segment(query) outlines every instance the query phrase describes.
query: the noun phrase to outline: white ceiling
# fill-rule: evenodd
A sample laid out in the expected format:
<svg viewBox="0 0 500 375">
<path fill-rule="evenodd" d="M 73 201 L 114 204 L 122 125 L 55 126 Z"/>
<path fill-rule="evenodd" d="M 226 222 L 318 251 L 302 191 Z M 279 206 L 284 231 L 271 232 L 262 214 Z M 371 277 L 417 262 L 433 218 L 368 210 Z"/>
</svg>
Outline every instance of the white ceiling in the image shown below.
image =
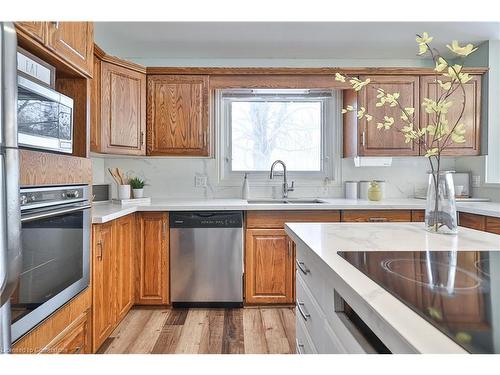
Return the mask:
<svg viewBox="0 0 500 375">
<path fill-rule="evenodd" d="M 415 33 L 426 31 L 435 37 L 435 45 L 444 51 L 446 43 L 454 39 L 464 42 L 478 43 L 493 39 L 500 39 L 500 22 L 407 22 L 403 23 L 389 22 L 275 22 L 262 23 L 230 22 L 95 22 L 95 38 L 98 45 L 111 54 L 123 57 L 160 58 L 195 58 L 199 59 L 230 58 L 335 59 L 368 58 L 391 59 L 410 59 L 416 57 Z"/>
</svg>

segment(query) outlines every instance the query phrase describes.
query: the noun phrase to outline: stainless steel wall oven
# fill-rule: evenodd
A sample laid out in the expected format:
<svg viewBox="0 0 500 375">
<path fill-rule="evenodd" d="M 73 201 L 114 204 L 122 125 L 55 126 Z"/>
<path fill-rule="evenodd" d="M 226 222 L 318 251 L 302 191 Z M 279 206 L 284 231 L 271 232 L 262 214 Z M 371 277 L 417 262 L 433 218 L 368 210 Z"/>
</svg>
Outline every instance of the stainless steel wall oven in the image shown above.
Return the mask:
<svg viewBox="0 0 500 375">
<path fill-rule="evenodd" d="M 11 304 L 12 342 L 14 342 L 66 303 L 89 285 L 90 251 L 90 232 L 91 224 L 89 194 L 89 188 L 86 184 L 76 186 L 67 186 L 32 188 L 22 188 L 20 197 L 21 205 L 21 233 L 23 253 L 22 269 L 17 286 L 10 300 Z"/>
</svg>

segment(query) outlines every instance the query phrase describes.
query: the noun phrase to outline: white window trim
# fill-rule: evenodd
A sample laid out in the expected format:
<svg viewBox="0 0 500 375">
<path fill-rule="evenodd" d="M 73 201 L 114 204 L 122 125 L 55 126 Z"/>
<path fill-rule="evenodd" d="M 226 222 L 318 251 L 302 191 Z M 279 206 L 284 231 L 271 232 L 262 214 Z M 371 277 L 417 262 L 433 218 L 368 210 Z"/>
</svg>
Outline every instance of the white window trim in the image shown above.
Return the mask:
<svg viewBox="0 0 500 375">
<path fill-rule="evenodd" d="M 341 108 L 342 104 L 342 93 L 334 89 L 331 100 L 327 101 L 330 106 L 328 110 L 322 111 L 325 117 L 323 121 L 324 127 L 322 130 L 327 135 L 321 139 L 323 143 L 322 149 L 324 154 L 322 155 L 323 169 L 321 172 L 300 172 L 288 171 L 287 176 L 289 181 L 296 181 L 297 186 L 341 186 L 341 168 L 342 120 Z M 227 166 L 228 162 L 226 159 L 231 152 L 228 148 L 231 142 L 225 140 L 230 138 L 230 130 L 227 125 L 228 121 L 223 117 L 228 115 L 224 107 L 224 103 L 222 99 L 222 90 L 216 90 L 214 99 L 214 120 L 216 131 L 216 152 L 218 175 L 218 186 L 231 187 L 241 186 L 245 173 L 248 173 L 250 179 L 253 186 L 277 186 L 283 184 L 280 178 L 269 180 L 269 171 L 247 172 L 237 172 L 229 171 Z"/>
</svg>

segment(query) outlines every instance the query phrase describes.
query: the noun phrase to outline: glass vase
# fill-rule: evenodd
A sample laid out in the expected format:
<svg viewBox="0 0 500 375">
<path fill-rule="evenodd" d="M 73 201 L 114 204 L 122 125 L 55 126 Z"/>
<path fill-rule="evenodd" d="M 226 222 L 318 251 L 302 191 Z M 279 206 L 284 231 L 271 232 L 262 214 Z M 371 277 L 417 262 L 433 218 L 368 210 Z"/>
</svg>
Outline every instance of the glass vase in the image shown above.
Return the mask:
<svg viewBox="0 0 500 375">
<path fill-rule="evenodd" d="M 447 234 L 456 234 L 458 231 L 455 194 L 454 190 L 453 175 L 453 171 L 441 171 L 429 173 L 429 177 L 425 215 L 425 227 L 429 232 Z"/>
</svg>

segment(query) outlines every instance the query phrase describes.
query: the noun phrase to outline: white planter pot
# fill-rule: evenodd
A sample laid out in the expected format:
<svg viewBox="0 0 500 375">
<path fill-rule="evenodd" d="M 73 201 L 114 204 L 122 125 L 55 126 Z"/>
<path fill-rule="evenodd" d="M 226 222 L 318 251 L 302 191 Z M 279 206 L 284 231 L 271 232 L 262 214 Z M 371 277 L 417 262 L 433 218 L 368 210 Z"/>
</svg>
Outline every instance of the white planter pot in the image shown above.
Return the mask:
<svg viewBox="0 0 500 375">
<path fill-rule="evenodd" d="M 143 198 L 144 194 L 144 189 L 142 188 L 140 189 L 132 189 L 133 191 L 133 197 L 136 198 Z"/>
<path fill-rule="evenodd" d="M 130 190 L 130 185 L 118 185 L 118 199 L 122 200 L 125 199 L 130 199 L 131 189 Z"/>
</svg>

